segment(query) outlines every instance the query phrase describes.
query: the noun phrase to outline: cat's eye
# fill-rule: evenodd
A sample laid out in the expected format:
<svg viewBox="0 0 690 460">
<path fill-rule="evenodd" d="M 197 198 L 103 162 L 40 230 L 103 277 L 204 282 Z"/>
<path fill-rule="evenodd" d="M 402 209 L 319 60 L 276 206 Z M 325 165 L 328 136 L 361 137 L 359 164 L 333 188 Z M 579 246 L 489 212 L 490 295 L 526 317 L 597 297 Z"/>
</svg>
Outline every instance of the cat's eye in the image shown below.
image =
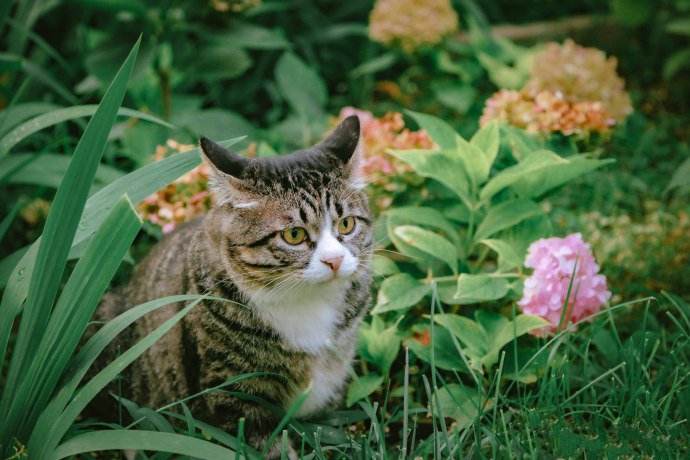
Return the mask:
<svg viewBox="0 0 690 460">
<path fill-rule="evenodd" d="M 282 237 L 288 244 L 293 245 L 297 245 L 303 242 L 306 238 L 307 234 L 305 229 L 301 227 L 294 227 L 284 230 L 282 233 Z"/>
<path fill-rule="evenodd" d="M 338 230 L 340 234 L 345 235 L 350 233 L 354 230 L 355 226 L 355 218 L 351 216 L 341 219 L 338 224 Z"/>
</svg>

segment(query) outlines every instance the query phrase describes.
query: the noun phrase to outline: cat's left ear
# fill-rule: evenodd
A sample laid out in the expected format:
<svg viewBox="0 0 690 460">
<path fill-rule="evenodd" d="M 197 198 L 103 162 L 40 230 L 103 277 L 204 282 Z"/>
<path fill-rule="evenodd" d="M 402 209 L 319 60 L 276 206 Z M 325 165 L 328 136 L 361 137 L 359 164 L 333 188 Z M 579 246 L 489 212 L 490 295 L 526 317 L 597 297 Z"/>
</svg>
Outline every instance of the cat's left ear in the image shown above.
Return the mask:
<svg viewBox="0 0 690 460">
<path fill-rule="evenodd" d="M 343 120 L 327 138 L 318 145 L 321 149 L 335 156 L 341 161 L 346 172 L 353 186 L 360 189 L 362 181 L 359 172 L 359 168 L 361 160 L 361 152 L 359 148 L 360 130 L 360 121 L 357 115 L 352 115 Z"/>
<path fill-rule="evenodd" d="M 200 152 L 205 160 L 212 166 L 209 178 L 209 188 L 215 197 L 218 206 L 229 204 L 237 208 L 248 207 L 248 204 L 253 204 L 256 197 L 247 187 L 243 180 L 245 170 L 253 161 L 239 155 L 202 136 L 200 140 Z"/>
</svg>

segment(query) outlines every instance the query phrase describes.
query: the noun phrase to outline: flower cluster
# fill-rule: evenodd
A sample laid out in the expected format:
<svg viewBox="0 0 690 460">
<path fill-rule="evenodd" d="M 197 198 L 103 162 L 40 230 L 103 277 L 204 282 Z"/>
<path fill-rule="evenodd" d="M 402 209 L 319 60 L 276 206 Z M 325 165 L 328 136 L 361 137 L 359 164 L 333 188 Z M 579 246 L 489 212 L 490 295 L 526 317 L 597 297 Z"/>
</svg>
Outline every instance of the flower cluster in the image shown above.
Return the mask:
<svg viewBox="0 0 690 460">
<path fill-rule="evenodd" d="M 410 167 L 389 154 L 387 150 L 426 149 L 430 149 L 434 146 L 431 139 L 424 130 L 414 131 L 406 128 L 402 115 L 398 113 L 388 113 L 379 119 L 369 112 L 356 109 L 352 107 L 345 107 L 340 112 L 337 123 L 352 115 L 356 115 L 360 118 L 361 132 L 360 142 L 362 153 L 360 171 L 371 183 L 372 198 L 378 210 L 386 209 L 392 201 L 391 195 L 403 185 L 396 179 L 401 179 L 404 173 L 411 171 Z"/>
<path fill-rule="evenodd" d="M 616 125 L 622 122 L 632 111 L 629 95 L 624 91 L 624 82 L 616 72 L 617 60 L 613 57 L 607 58 L 602 51 L 577 45 L 570 39 L 563 44 L 550 43 L 544 51 L 535 55 L 530 78 L 520 91 L 500 90 L 487 101 L 480 123 L 484 125 L 492 120 L 498 120 L 529 131 L 547 133 L 560 132 L 566 135 L 578 135 L 585 136 L 591 133 L 607 133 Z"/>
<path fill-rule="evenodd" d="M 241 13 L 249 9 L 257 6 L 261 4 L 261 0 L 211 0 L 210 3 L 212 8 L 216 11 L 223 13 L 229 12 L 236 13 Z"/>
<path fill-rule="evenodd" d="M 559 132 L 565 135 L 592 133 L 607 133 L 615 123 L 600 101 L 569 102 L 561 92 L 540 91 L 533 95 L 525 91 L 507 90 L 503 89 L 493 95 L 486 103 L 480 123 L 483 125 L 494 119 L 525 130 L 532 133 L 544 133 Z"/>
<path fill-rule="evenodd" d="M 564 328 L 570 323 L 575 324 L 600 310 L 612 295 L 607 289 L 605 276 L 598 274 L 599 268 L 590 250 L 590 245 L 583 241 L 581 234 L 575 233 L 563 238 L 540 239 L 530 245 L 524 266 L 534 269 L 533 274 L 524 282 L 524 296 L 518 303 L 524 313 L 540 316 L 550 322 L 553 326 L 530 332 L 540 336 L 546 332 L 556 332 L 560 327 Z M 563 311 L 567 300 L 567 309 Z"/>
<path fill-rule="evenodd" d="M 388 45 L 397 44 L 405 51 L 409 53 L 424 45 L 434 45 L 440 42 L 445 35 L 458 29 L 458 17 L 449 0 L 377 0 L 370 16 L 369 36 L 372 40 Z"/>
<path fill-rule="evenodd" d="M 210 166 L 204 162 L 198 166 L 159 191 L 145 199 L 140 205 L 140 210 L 142 214 L 142 218 L 161 227 L 164 233 L 169 233 L 179 224 L 190 220 L 206 212 L 211 206 L 211 196 L 207 188 L 207 182 Z M 172 154 L 179 153 L 192 149 L 195 145 L 182 145 L 173 140 L 168 140 L 165 146 L 158 146 L 153 158 L 158 161 Z"/>
</svg>

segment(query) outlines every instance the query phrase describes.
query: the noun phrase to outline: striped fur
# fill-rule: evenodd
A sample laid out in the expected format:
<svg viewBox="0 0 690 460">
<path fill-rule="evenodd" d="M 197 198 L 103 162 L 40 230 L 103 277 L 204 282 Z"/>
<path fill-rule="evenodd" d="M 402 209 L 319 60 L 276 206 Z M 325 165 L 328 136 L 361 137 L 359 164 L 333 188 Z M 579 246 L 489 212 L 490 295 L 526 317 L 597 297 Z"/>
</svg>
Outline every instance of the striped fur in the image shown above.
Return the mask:
<svg viewBox="0 0 690 460">
<path fill-rule="evenodd" d="M 96 316 L 103 321 L 112 318 L 123 310 L 152 299 L 182 293 L 207 294 L 227 299 L 233 302 L 206 301 L 196 306 L 185 318 L 132 365 L 125 376 L 130 382 L 131 396 L 136 402 L 156 408 L 224 382 L 236 375 L 263 371 L 271 374 L 241 381 L 222 392 L 210 393 L 188 402 L 195 416 L 235 434 L 239 417 L 245 417 L 249 443 L 260 449 L 279 420 L 278 416 L 255 402 L 231 392 L 241 392 L 287 409 L 301 392 L 312 384 L 311 394 L 298 413 L 306 418 L 340 403 L 354 353 L 357 328 L 370 301 L 370 259 L 372 240 L 371 217 L 366 197 L 354 184 L 352 155 L 360 126 L 356 123 L 357 132 L 336 133 L 317 147 L 273 160 L 252 160 L 238 168 L 218 160 L 218 156 L 231 154 L 214 152 L 206 157 L 216 167 L 211 187 L 221 203 L 202 218 L 183 226 L 162 240 L 136 268 L 129 286 L 106 296 Z M 119 346 L 128 347 L 179 311 L 184 305 L 173 305 L 157 310 L 141 320 Z M 324 279 L 325 268 L 316 258 L 325 250 L 346 254 L 341 270 Z M 305 228 L 309 238 L 298 247 L 289 245 L 281 237 L 282 230 L 297 226 Z M 355 216 L 355 229 L 349 234 L 339 234 L 337 226 L 341 218 Z"/>
</svg>

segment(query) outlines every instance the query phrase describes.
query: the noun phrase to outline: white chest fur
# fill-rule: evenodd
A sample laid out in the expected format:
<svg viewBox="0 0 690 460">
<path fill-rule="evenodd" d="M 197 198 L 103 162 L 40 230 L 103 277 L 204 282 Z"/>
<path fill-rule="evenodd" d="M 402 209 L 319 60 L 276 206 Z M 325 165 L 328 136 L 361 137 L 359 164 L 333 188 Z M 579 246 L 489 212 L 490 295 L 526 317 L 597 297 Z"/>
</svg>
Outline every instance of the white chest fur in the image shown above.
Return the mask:
<svg viewBox="0 0 690 460">
<path fill-rule="evenodd" d="M 348 282 L 338 280 L 317 285 L 303 285 L 295 292 L 275 293 L 270 296 L 257 296 L 252 299 L 257 314 L 277 331 L 289 346 L 301 351 L 316 354 L 325 347 L 330 345 L 336 324 L 340 320 L 342 313 L 342 305 Z"/>
<path fill-rule="evenodd" d="M 349 364 L 351 360 L 351 356 L 341 356 L 336 353 L 323 352 L 319 357 L 318 361 L 312 369 L 309 395 L 300 407 L 296 415 L 299 417 L 310 415 L 318 412 L 329 404 L 339 393 L 340 389 L 346 382 L 349 370 Z M 300 396 L 297 393 L 295 397 Z"/>
</svg>

